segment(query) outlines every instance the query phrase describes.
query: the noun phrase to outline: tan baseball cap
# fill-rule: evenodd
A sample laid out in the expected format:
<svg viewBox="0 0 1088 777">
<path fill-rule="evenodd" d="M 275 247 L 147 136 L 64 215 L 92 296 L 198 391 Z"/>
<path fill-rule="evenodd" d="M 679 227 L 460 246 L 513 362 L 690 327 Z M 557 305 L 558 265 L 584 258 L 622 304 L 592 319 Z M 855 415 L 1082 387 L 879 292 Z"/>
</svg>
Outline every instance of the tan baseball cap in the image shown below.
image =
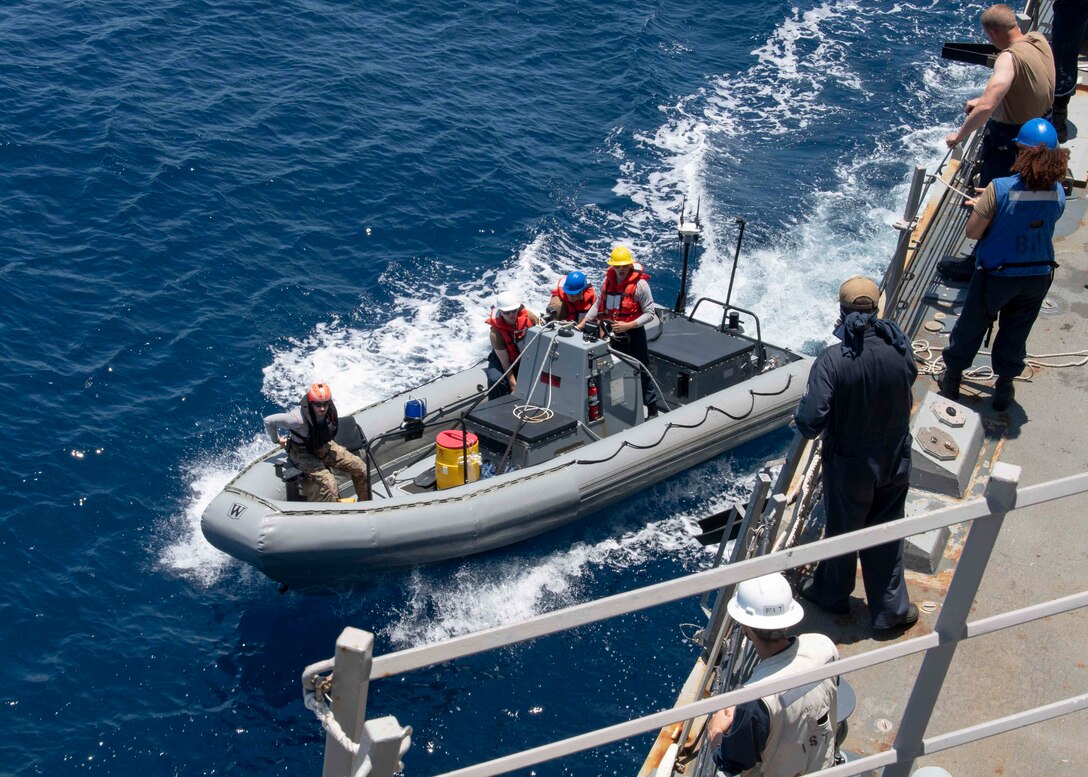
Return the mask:
<svg viewBox="0 0 1088 777">
<path fill-rule="evenodd" d="M 841 307 L 848 310 L 867 312 L 876 310 L 879 300 L 880 293 L 879 288 L 872 279 L 862 276 L 855 276 L 848 279 L 840 286 L 839 295 L 839 302 Z"/>
</svg>

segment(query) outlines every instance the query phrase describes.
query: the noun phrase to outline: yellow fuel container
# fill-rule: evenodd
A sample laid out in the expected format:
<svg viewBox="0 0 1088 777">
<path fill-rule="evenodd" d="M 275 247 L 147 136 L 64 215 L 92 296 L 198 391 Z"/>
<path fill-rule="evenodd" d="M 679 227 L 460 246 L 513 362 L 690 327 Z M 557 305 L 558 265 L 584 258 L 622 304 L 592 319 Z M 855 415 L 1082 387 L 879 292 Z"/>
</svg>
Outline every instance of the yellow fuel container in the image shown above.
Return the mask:
<svg viewBox="0 0 1088 777">
<path fill-rule="evenodd" d="M 481 458 L 479 454 L 479 443 L 476 435 L 468 432 L 467 439 L 460 430 L 448 430 L 439 433 L 436 438 L 436 450 L 435 461 L 437 486 L 439 490 L 478 480 L 480 476 Z M 467 442 L 468 463 L 466 476 L 463 442 Z"/>
</svg>

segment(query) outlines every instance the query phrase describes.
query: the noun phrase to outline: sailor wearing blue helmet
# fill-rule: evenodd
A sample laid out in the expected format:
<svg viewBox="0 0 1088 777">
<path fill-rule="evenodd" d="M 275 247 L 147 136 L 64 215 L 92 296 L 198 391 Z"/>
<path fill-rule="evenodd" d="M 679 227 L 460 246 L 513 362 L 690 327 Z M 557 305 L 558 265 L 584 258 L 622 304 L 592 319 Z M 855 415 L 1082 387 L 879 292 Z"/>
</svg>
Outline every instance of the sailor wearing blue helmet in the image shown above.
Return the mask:
<svg viewBox="0 0 1088 777">
<path fill-rule="evenodd" d="M 975 251 L 978 270 L 973 274 L 962 312 L 951 333 L 949 344 L 943 354 L 946 369 L 939 384 L 941 395 L 957 401 L 964 370 L 969 369 L 990 328 L 997 322 L 998 328 L 991 352 L 991 364 L 996 378 L 991 404 L 998 412 L 1006 410 L 1015 394 L 1013 381 L 1024 370 L 1027 338 L 1049 289 L 1056 266 L 1053 244 L 1054 227 L 1065 209 L 1065 195 L 1062 185 L 1069 159 L 1069 151 L 1059 147 L 1056 129 L 1043 118 L 1024 123 L 1017 136 L 1018 156 L 1012 168 L 1013 175 L 993 180 L 973 204 L 974 210 L 964 230 L 967 238 L 978 240 Z"/>
<path fill-rule="evenodd" d="M 556 285 L 547 308 L 547 318 L 551 320 L 568 321 L 579 324 L 596 302 L 595 291 L 582 271 L 572 271 Z"/>
<path fill-rule="evenodd" d="M 585 274 L 579 271 L 572 271 L 565 279 L 563 285 L 563 291 L 569 295 L 574 295 L 582 293 L 589 284 Z"/>
</svg>

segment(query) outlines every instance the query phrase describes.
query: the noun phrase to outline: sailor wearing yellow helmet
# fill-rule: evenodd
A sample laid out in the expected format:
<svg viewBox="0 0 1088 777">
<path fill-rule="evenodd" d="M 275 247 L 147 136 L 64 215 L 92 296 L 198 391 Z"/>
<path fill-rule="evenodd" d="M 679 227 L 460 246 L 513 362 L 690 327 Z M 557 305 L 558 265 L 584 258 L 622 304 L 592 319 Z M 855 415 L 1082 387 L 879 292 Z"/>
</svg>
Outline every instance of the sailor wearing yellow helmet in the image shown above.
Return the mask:
<svg viewBox="0 0 1088 777">
<path fill-rule="evenodd" d="M 591 308 L 582 322 L 577 325 L 578 329 L 606 321 L 611 323 L 612 332 L 620 336 L 613 339 L 611 348 L 638 360 L 646 368 L 639 370 L 648 419 L 658 415 L 656 387 L 648 372 L 649 358 L 645 326 L 655 319 L 652 294 L 648 282 L 650 277 L 634 259 L 631 251 L 627 246 L 617 245 L 612 251 L 608 261 L 609 265 L 597 305 Z"/>
</svg>

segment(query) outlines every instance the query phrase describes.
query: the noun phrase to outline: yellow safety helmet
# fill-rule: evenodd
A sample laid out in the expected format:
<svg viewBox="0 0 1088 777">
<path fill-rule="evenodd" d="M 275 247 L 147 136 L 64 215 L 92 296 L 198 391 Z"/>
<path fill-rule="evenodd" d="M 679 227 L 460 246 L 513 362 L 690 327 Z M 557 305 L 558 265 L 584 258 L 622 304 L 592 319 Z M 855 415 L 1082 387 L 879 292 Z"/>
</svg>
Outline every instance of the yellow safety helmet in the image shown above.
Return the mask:
<svg viewBox="0 0 1088 777">
<path fill-rule="evenodd" d="M 622 245 L 617 245 L 612 251 L 608 263 L 611 266 L 616 266 L 631 265 L 635 263 L 630 249 Z"/>
</svg>

